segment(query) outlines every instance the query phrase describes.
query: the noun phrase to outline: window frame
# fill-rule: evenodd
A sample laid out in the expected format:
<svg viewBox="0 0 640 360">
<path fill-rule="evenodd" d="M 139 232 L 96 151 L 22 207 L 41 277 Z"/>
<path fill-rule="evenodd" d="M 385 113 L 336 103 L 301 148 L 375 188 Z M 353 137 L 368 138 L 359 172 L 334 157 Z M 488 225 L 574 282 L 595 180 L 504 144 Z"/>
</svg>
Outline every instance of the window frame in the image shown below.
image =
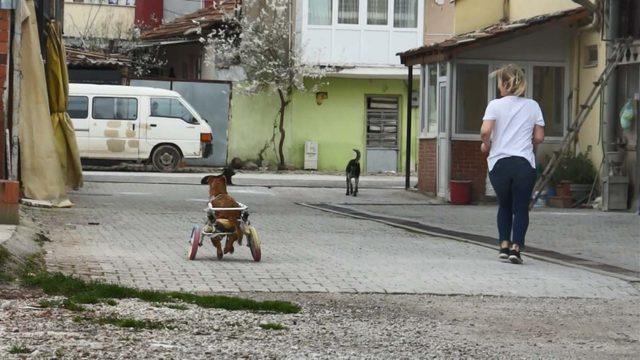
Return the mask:
<svg viewBox="0 0 640 360">
<path fill-rule="evenodd" d="M 72 119 L 81 120 L 88 120 L 90 113 L 92 116 L 91 107 L 91 102 L 89 96 L 83 95 L 69 95 L 67 103 L 67 113 L 68 113 L 70 118 Z M 87 103 L 86 116 L 82 118 L 72 117 L 71 118 L 71 114 L 69 114 L 69 109 L 68 104 L 72 97 L 77 98 L 82 98 L 86 99 Z"/>
<path fill-rule="evenodd" d="M 149 96 L 149 117 L 156 118 L 164 118 L 179 119 L 188 124 L 192 125 L 196 125 L 200 124 L 199 120 L 193 112 L 181 99 L 172 97 L 163 97 L 161 96 L 157 97 L 153 97 Z M 185 109 L 186 109 L 195 121 L 196 122 L 190 122 L 186 120 L 181 117 L 173 116 L 158 116 L 152 115 L 151 110 L 152 103 L 154 99 L 167 100 L 172 100 L 176 101 Z"/>
<path fill-rule="evenodd" d="M 139 100 L 138 98 L 129 96 L 115 96 L 101 95 L 99 96 L 93 96 L 91 99 L 91 119 L 95 120 L 118 121 L 138 121 L 139 117 L 140 117 Z M 94 113 L 95 107 L 95 99 L 106 99 L 125 99 L 134 100 L 136 105 L 136 115 L 134 119 L 129 119 L 107 118 L 103 118 L 95 117 Z"/>
<path fill-rule="evenodd" d="M 451 136 L 451 140 L 465 140 L 480 141 L 479 128 L 477 134 L 469 134 L 459 133 L 457 127 L 458 115 L 457 102 L 458 90 L 457 88 L 458 64 L 484 64 L 489 65 L 489 73 L 490 73 L 509 63 L 515 63 L 523 67 L 526 75 L 527 87 L 525 95 L 529 99 L 533 92 L 533 67 L 537 66 L 564 67 L 563 110 L 563 133 L 559 136 L 545 136 L 545 143 L 553 144 L 561 142 L 567 131 L 568 123 L 570 116 L 570 105 L 567 101 L 567 98 L 570 93 L 570 77 L 569 66 L 567 62 L 551 61 L 519 61 L 497 60 L 457 59 L 453 62 L 452 87 L 451 109 L 452 113 L 451 119 L 453 130 Z M 496 98 L 496 89 L 495 82 L 489 77 L 488 86 L 488 96 L 487 103 Z"/>
<path fill-rule="evenodd" d="M 366 8 L 366 1 L 358 0 L 354 0 L 357 4 L 358 7 L 357 12 L 357 23 L 339 23 L 340 0 L 332 0 L 333 9 L 335 10 L 335 15 L 333 15 L 332 24 L 333 25 L 350 28 L 351 27 L 360 27 L 366 25 L 366 12 L 365 15 L 365 24 L 362 23 L 362 16 L 363 12 Z"/>
<path fill-rule="evenodd" d="M 421 3 L 423 1 L 417 0 L 416 3 L 416 11 L 415 15 L 416 19 L 416 23 L 415 27 L 399 27 L 395 26 L 395 0 L 388 1 L 391 3 L 390 7 L 389 22 L 389 26 L 393 29 L 397 31 L 401 31 L 403 30 L 408 31 L 412 31 L 419 30 L 421 26 L 420 15 Z"/>
<path fill-rule="evenodd" d="M 364 23 L 362 24 L 365 28 L 374 29 L 388 29 L 392 27 L 391 21 L 392 11 L 392 0 L 387 0 L 387 23 L 383 25 L 384 24 L 369 24 L 368 21 L 369 21 L 368 14 L 369 9 L 368 4 L 369 6 L 369 0 L 363 0 L 364 14 Z"/>
</svg>

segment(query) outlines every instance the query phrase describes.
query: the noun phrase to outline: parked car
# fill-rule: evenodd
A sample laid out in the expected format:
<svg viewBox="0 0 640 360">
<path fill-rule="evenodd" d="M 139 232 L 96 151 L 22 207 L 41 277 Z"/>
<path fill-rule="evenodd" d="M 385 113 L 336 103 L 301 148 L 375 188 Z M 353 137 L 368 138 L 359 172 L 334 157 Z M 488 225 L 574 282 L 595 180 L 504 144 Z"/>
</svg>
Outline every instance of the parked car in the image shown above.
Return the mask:
<svg viewBox="0 0 640 360">
<path fill-rule="evenodd" d="M 207 123 L 179 93 L 170 90 L 144 87 L 106 85 L 70 84 L 69 91 L 68 111 L 73 123 L 81 158 L 88 159 L 131 161 L 150 163 L 157 171 L 168 172 L 174 171 L 183 159 L 189 159 L 207 157 L 212 150 L 212 130 Z"/>
</svg>

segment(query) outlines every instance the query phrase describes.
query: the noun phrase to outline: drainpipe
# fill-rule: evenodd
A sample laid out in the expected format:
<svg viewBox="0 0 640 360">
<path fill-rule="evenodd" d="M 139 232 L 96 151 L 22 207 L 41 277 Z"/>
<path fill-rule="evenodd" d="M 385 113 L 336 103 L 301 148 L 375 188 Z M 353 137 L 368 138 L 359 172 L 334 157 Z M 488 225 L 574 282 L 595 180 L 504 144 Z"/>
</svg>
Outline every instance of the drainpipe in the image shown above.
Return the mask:
<svg viewBox="0 0 640 360">
<path fill-rule="evenodd" d="M 510 0 L 503 0 L 503 16 L 501 20 L 503 22 L 509 22 L 510 18 Z"/>
<path fill-rule="evenodd" d="M 19 155 L 19 133 L 20 105 L 21 101 L 20 97 L 22 72 L 21 67 L 21 52 L 23 11 L 24 3 L 20 2 L 16 7 L 14 20 L 13 24 L 14 28 L 14 36 L 12 44 L 12 52 L 13 56 L 12 63 L 12 117 L 11 140 L 10 169 L 9 167 L 9 180 L 18 181 Z"/>
<path fill-rule="evenodd" d="M 411 149 L 412 137 L 411 133 L 412 123 L 412 104 L 413 82 L 413 66 L 409 64 L 408 69 L 408 74 L 407 97 L 407 109 L 406 132 L 406 136 L 405 143 L 406 141 L 405 160 L 405 188 L 407 191 L 410 187 L 410 173 Z"/>
<path fill-rule="evenodd" d="M 606 151 L 616 151 L 616 117 L 617 75 L 615 69 L 604 89 L 604 125 L 604 144 Z M 606 28 L 606 38 L 611 39 L 617 39 L 619 35 L 620 5 L 620 1 L 609 1 L 608 4 L 609 5 L 608 28 Z M 607 59 L 611 56 L 615 45 L 613 41 L 607 42 Z M 605 165 L 605 174 L 608 174 L 608 165 Z"/>
</svg>

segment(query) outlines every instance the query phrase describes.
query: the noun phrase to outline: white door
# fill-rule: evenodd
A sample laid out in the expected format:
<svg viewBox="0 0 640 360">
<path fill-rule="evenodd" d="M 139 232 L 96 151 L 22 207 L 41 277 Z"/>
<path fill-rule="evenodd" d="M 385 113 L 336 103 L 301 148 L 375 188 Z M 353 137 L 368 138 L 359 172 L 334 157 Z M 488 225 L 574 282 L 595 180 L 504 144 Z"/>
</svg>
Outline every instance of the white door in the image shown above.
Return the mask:
<svg viewBox="0 0 640 360">
<path fill-rule="evenodd" d="M 183 103 L 181 99 L 175 98 L 157 98 L 150 98 L 150 115 L 145 126 L 147 147 L 152 149 L 156 144 L 163 143 L 169 143 L 177 145 L 182 152 L 184 157 L 201 157 L 200 126 L 198 121 L 195 117 Z"/>
<path fill-rule="evenodd" d="M 88 153 L 89 139 L 89 117 L 88 108 L 89 99 L 85 96 L 69 96 L 67 107 L 67 112 L 71 119 L 75 131 L 75 135 L 78 148 L 81 157 L 85 157 Z"/>
<path fill-rule="evenodd" d="M 448 199 L 449 194 L 450 164 L 450 138 L 449 109 L 448 82 L 446 75 L 449 72 L 445 70 L 441 71 L 441 67 L 445 67 L 448 65 L 438 64 L 440 76 L 438 81 L 437 110 L 438 131 L 437 144 L 437 196 L 443 198 Z"/>
<path fill-rule="evenodd" d="M 138 112 L 138 99 L 131 97 L 96 96 L 91 99 L 92 104 L 91 109 L 91 116 L 89 122 L 89 137 L 88 156 L 92 158 L 107 159 L 138 159 L 139 139 L 140 130 Z"/>
</svg>

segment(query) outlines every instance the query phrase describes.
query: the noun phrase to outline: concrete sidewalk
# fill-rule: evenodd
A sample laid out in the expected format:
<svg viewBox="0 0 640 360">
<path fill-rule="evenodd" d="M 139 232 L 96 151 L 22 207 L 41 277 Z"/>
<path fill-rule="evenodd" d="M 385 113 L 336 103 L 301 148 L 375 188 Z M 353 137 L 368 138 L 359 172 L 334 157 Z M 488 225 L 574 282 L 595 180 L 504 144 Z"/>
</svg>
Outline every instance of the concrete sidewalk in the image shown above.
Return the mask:
<svg viewBox="0 0 640 360">
<path fill-rule="evenodd" d="M 239 172 L 233 178 L 234 184 L 242 186 L 289 187 L 345 188 L 345 177 L 341 175 L 335 175 L 311 173 L 306 174 L 296 173 L 265 173 Z M 142 172 L 129 172 L 83 171 L 85 181 L 90 182 L 115 183 L 135 183 L 191 185 L 199 184 L 202 177 L 209 173 L 164 173 Z M 396 175 L 366 175 L 360 177 L 360 188 L 405 188 L 405 177 Z M 417 183 L 417 177 L 411 177 L 412 187 Z"/>
<path fill-rule="evenodd" d="M 544 208 L 534 210 L 531 214 L 527 242 L 528 246 L 551 251 L 626 269 L 640 273 L 640 218 L 637 214 L 621 212 L 602 212 L 597 210 Z M 342 204 L 341 206 L 359 211 L 415 221 L 429 226 L 447 230 L 495 238 L 497 237 L 496 217 L 497 209 L 495 205 L 464 206 L 419 204 L 407 202 L 406 204 L 395 204 L 391 205 L 379 204 L 372 205 L 364 204 Z"/>
</svg>

